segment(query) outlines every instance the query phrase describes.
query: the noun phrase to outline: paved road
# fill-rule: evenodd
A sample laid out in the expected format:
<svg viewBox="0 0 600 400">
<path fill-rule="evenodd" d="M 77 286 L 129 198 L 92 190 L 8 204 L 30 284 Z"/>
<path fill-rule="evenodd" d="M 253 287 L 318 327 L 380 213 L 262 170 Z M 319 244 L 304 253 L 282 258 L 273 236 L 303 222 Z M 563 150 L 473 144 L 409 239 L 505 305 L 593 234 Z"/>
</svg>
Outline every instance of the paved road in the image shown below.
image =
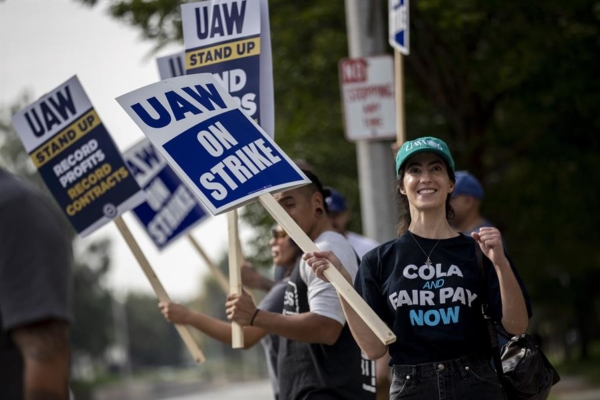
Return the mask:
<svg viewBox="0 0 600 400">
<path fill-rule="evenodd" d="M 145 399 L 151 398 L 155 400 L 236 400 L 242 399 L 247 400 L 272 400 L 273 398 L 271 387 L 269 381 L 259 381 L 230 384 L 217 388 L 208 389 L 202 385 L 198 385 L 195 389 L 191 388 L 186 389 L 188 394 L 184 394 L 165 396 L 143 394 L 139 396 L 125 396 L 122 394 L 115 394 L 97 397 L 98 400 L 108 400 L 128 398 Z M 577 377 L 565 377 L 553 388 L 550 399 L 554 400 L 600 400 L 600 388 L 591 386 L 581 378 Z"/>
<path fill-rule="evenodd" d="M 163 398 L 162 400 L 237 400 L 241 399 L 248 400 L 273 400 L 273 395 L 269 381 L 260 381 L 256 382 L 241 383 L 229 386 L 200 393 L 174 397 Z"/>
<path fill-rule="evenodd" d="M 560 382 L 554 386 L 551 392 L 551 399 L 560 400 L 600 400 L 600 388 L 596 387 L 591 387 L 583 378 L 567 376 L 566 377 L 562 377 Z"/>
</svg>

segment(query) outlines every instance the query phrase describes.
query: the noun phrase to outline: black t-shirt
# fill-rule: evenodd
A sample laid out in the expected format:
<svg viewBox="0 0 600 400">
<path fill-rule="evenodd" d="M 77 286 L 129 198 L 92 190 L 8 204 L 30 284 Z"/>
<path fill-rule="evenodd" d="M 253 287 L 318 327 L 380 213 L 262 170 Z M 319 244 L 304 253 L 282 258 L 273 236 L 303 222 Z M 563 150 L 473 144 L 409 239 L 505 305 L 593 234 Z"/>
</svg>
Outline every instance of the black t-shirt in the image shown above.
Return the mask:
<svg viewBox="0 0 600 400">
<path fill-rule="evenodd" d="M 371 363 L 362 359 L 360 350 L 352 336 L 346 323 L 337 341 L 334 345 L 303 343 L 290 340 L 280 336 L 278 367 L 281 399 L 292 400 L 344 400 L 375 399 L 373 380 L 374 371 L 369 368 Z M 291 274 L 285 294 L 284 313 L 295 314 L 310 311 L 308 300 L 306 283 L 302 280 L 298 264 Z"/>
<path fill-rule="evenodd" d="M 476 257 L 475 240 L 462 234 L 453 238 L 441 240 L 424 238 L 414 235 L 424 251 L 418 247 L 408 231 L 403 235 L 372 250 L 363 257 L 355 283 L 355 288 L 370 306 L 391 328 L 398 340 L 389 346 L 391 359 L 390 364 L 416 364 L 453 359 L 475 352 L 490 353 L 489 335 L 481 310 L 483 279 Z M 498 278 L 491 261 L 483 255 L 483 266 L 487 271 L 488 280 L 487 284 L 491 313 L 496 322 L 501 320 L 502 312 Z M 524 286 L 513 264 L 509 259 L 512 269 L 523 291 L 530 316 L 530 301 Z M 426 257 L 423 251 L 429 253 L 436 246 L 431 255 L 432 266 L 425 265 Z"/>
<path fill-rule="evenodd" d="M 261 340 L 261 345 L 263 346 L 266 356 L 270 379 L 274 390 L 275 398 L 279 399 L 279 386 L 277 369 L 277 365 L 279 346 L 279 336 L 275 334 L 266 334 Z M 266 296 L 262 299 L 257 308 L 274 313 L 281 313 L 283 310 L 283 301 L 288 279 L 286 278 L 283 280 L 275 283 L 275 284 L 269 291 Z"/>
<path fill-rule="evenodd" d="M 69 239 L 63 230 L 58 213 L 50 201 L 29 184 L 0 168 L 0 391 L 2 400 L 22 400 L 22 358 L 20 352 L 11 339 L 10 332 L 14 329 L 27 324 L 49 319 L 70 320 L 69 301 L 69 276 L 71 261 L 71 247 Z"/>
</svg>

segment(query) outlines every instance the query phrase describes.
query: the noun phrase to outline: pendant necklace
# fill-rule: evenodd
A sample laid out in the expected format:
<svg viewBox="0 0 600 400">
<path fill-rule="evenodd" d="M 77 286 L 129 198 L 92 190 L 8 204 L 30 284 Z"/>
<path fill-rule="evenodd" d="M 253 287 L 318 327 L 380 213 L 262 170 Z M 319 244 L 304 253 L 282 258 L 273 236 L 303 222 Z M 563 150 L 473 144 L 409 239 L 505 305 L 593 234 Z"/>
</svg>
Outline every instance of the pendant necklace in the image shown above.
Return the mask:
<svg viewBox="0 0 600 400">
<path fill-rule="evenodd" d="M 426 256 L 427 258 L 425 263 L 426 265 L 431 267 L 432 266 L 432 262 L 430 258 L 430 256 L 436 247 L 439 243 L 441 239 L 438 239 L 438 240 L 433 247 L 429 253 L 429 254 L 426 253 L 421 246 L 415 237 L 412 233 L 413 232 L 408 231 L 415 242 L 421 250 Z"/>
</svg>

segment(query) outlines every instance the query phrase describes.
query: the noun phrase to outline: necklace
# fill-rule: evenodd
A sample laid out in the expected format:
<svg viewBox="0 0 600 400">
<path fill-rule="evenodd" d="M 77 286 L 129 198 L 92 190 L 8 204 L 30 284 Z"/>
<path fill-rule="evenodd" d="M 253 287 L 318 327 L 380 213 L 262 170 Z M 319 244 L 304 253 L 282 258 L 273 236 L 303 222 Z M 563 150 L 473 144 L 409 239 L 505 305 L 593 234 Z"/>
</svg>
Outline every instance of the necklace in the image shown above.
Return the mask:
<svg viewBox="0 0 600 400">
<path fill-rule="evenodd" d="M 441 239 L 438 239 L 438 240 L 429 253 L 429 254 L 426 253 L 421 246 L 415 237 L 412 233 L 413 232 L 408 231 L 415 242 L 421 250 L 426 256 L 427 258 L 425 264 L 428 266 L 432 266 L 432 262 L 430 258 L 430 256 L 436 247 L 439 243 Z"/>
</svg>

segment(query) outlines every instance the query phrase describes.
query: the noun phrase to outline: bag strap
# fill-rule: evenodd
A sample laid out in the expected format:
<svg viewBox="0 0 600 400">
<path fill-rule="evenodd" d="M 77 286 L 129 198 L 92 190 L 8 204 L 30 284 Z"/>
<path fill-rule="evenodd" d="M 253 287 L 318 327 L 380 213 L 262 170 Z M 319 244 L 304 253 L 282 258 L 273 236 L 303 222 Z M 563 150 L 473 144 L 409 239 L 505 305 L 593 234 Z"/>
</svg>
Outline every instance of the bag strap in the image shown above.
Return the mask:
<svg viewBox="0 0 600 400">
<path fill-rule="evenodd" d="M 475 241 L 475 251 L 477 262 L 483 282 L 483 295 L 481 307 L 483 317 L 487 325 L 491 348 L 494 366 L 500 381 L 501 383 L 504 375 L 500 355 L 499 345 L 497 333 L 498 334 L 494 321 L 489 313 L 489 298 L 487 274 L 483 264 L 483 255 L 478 243 Z"/>
</svg>

